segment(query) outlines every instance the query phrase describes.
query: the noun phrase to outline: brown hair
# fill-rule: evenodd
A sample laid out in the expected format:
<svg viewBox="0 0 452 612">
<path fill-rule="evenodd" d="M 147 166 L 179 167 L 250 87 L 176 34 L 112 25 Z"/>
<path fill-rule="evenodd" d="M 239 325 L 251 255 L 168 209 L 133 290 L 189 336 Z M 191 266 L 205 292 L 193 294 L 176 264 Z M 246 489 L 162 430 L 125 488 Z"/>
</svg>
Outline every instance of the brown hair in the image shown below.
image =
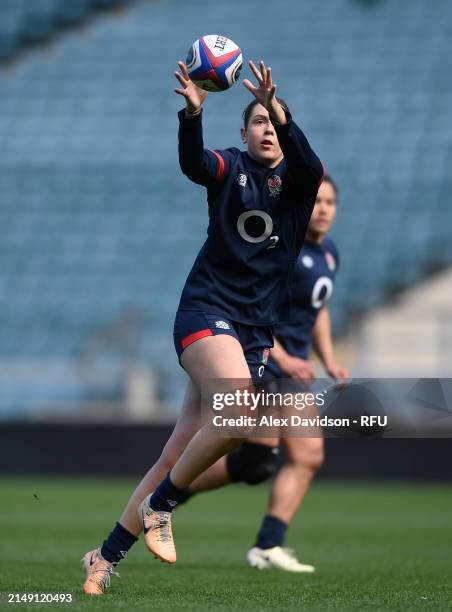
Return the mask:
<svg viewBox="0 0 452 612">
<path fill-rule="evenodd" d="M 244 127 L 247 128 L 248 123 L 250 119 L 254 107 L 259 103 L 257 99 L 253 99 L 247 106 L 244 110 L 242 114 L 243 119 L 244 123 Z M 282 98 L 276 97 L 277 102 L 282 106 L 282 108 L 288 112 L 290 112 L 287 104 Z"/>
<path fill-rule="evenodd" d="M 323 182 L 329 183 L 332 187 L 335 193 L 336 199 L 338 196 L 338 189 L 336 184 L 332 177 L 328 174 L 325 174 L 322 181 Z"/>
</svg>

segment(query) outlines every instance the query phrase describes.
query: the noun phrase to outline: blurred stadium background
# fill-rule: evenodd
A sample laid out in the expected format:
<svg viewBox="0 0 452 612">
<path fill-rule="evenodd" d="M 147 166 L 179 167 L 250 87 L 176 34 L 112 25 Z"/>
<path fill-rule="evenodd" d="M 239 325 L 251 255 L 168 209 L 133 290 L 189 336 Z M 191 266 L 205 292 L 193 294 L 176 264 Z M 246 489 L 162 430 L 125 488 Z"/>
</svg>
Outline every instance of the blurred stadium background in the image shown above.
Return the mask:
<svg viewBox="0 0 452 612">
<path fill-rule="evenodd" d="M 304 0 L 207 2 L 202 0 L 0 0 L 0 543 L 0 591 L 80 592 L 81 573 L 76 560 L 106 535 L 137 479 L 158 455 L 171 430 L 185 384 L 172 344 L 172 323 L 184 279 L 205 236 L 208 216 L 203 192 L 180 174 L 176 153 L 179 98 L 173 94 L 175 61 L 184 58 L 192 41 L 204 33 L 223 33 L 241 45 L 245 60 L 264 58 L 271 64 L 277 84 L 341 191 L 334 236 L 343 260 L 331 305 L 338 355 L 357 377 L 452 377 L 452 3 L 448 0 Z M 327 440 L 327 462 L 288 535 L 303 559 L 320 569 L 300 582 L 290 574 L 254 572 L 243 563 L 268 497 L 266 485 L 255 489 L 236 487 L 197 499 L 177 516 L 177 538 L 181 561 L 172 572 L 152 562 L 142 546 L 135 546 L 105 602 L 81 601 L 75 608 L 165 610 L 450 610 L 451 440 Z M 236 146 L 247 93 L 239 83 L 231 92 L 209 96 L 205 117 L 206 144 L 211 147 Z M 383 479 L 383 483 L 342 483 L 346 479 Z M 387 482 L 418 478 L 420 483 Z"/>
<path fill-rule="evenodd" d="M 331 0 L 327 2 L 282 0 L 269 12 L 259 1 L 220 3 L 137 0 L 0 0 L 0 420 L 5 425 L 39 423 L 172 423 L 186 382 L 172 344 L 172 323 L 184 279 L 204 238 L 207 221 L 203 190 L 189 183 L 177 167 L 177 113 L 182 101 L 173 93 L 175 60 L 185 58 L 190 42 L 204 33 L 224 33 L 240 44 L 246 59 L 264 57 L 272 65 L 278 86 L 340 189 L 340 203 L 333 235 L 340 248 L 342 266 L 331 305 L 339 355 L 356 376 L 450 376 L 452 371 L 452 120 L 452 4 L 447 0 Z M 204 121 L 208 146 L 236 146 L 242 111 L 249 95 L 239 84 L 231 92 L 210 96 Z"/>
</svg>

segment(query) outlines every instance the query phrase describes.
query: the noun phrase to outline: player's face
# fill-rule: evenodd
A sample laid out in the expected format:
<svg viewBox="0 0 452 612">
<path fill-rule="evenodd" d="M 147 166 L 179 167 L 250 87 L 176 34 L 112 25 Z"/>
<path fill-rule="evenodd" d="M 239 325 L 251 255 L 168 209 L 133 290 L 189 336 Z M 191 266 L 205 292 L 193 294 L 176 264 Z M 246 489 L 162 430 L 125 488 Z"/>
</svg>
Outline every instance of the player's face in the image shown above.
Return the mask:
<svg viewBox="0 0 452 612">
<path fill-rule="evenodd" d="M 315 205 L 312 214 L 309 225 L 309 230 L 318 235 L 325 235 L 330 229 L 334 220 L 336 212 L 336 193 L 330 182 L 323 182 L 320 186 L 318 192 Z"/>
<path fill-rule="evenodd" d="M 275 130 L 270 120 L 268 111 L 260 104 L 256 104 L 253 108 L 250 118 L 246 127 L 241 129 L 242 141 L 248 145 L 248 154 L 255 160 L 268 167 L 272 167 L 278 165 L 283 158 L 283 154 L 279 145 Z"/>
</svg>

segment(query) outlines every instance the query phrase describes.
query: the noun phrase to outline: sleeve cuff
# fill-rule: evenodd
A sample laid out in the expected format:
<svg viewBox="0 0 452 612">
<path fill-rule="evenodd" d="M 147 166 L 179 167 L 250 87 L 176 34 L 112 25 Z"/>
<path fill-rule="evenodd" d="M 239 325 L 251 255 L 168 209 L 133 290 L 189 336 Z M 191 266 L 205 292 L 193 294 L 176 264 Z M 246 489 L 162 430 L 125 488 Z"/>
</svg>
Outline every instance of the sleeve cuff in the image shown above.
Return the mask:
<svg viewBox="0 0 452 612">
<path fill-rule="evenodd" d="M 284 111 L 286 118 L 286 123 L 282 124 L 276 121 L 272 118 L 271 121 L 275 128 L 279 129 L 283 129 L 287 128 L 291 125 L 292 121 L 292 116 L 290 112 L 284 109 L 282 110 Z"/>
<path fill-rule="evenodd" d="M 201 107 L 201 111 L 198 113 L 190 116 L 186 116 L 186 111 L 185 107 L 178 112 L 178 117 L 180 122 L 185 121 L 191 121 L 202 117 L 203 110 Z"/>
</svg>

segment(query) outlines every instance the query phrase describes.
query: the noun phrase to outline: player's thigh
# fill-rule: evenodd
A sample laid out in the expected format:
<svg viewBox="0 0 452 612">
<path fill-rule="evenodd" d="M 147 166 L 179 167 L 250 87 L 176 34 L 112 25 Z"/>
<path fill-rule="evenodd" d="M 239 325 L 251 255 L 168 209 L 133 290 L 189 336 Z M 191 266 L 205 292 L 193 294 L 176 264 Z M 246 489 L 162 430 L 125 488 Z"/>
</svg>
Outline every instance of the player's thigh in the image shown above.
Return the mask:
<svg viewBox="0 0 452 612">
<path fill-rule="evenodd" d="M 234 446 L 244 440 L 253 430 L 255 424 L 247 420 L 243 421 L 242 417 L 250 416 L 250 407 L 242 402 L 242 398 L 236 402 L 222 406 L 220 415 L 217 407 L 213 410 L 214 405 L 213 400 L 217 402 L 227 395 L 245 391 L 252 391 L 252 381 L 250 371 L 240 343 L 237 338 L 226 334 L 221 334 L 200 339 L 185 349 L 181 356 L 181 363 L 201 393 L 202 398 L 205 432 L 215 436 L 220 436 L 234 440 Z M 227 422 L 219 424 L 215 422 L 218 416 L 228 418 Z"/>
<path fill-rule="evenodd" d="M 282 441 L 286 449 L 287 459 L 291 464 L 303 466 L 309 466 L 313 468 L 318 468 L 322 465 L 324 457 L 324 442 L 323 437 L 319 436 L 320 437 L 288 437 L 283 439 Z"/>
<path fill-rule="evenodd" d="M 241 345 L 238 339 L 231 335 L 223 334 L 203 338 L 195 342 L 186 348 L 181 355 L 180 360 L 182 365 L 199 390 L 204 385 L 210 387 L 209 382 L 217 380 L 234 379 L 240 387 L 244 384 L 250 384 L 251 380 L 250 370 Z"/>
</svg>

